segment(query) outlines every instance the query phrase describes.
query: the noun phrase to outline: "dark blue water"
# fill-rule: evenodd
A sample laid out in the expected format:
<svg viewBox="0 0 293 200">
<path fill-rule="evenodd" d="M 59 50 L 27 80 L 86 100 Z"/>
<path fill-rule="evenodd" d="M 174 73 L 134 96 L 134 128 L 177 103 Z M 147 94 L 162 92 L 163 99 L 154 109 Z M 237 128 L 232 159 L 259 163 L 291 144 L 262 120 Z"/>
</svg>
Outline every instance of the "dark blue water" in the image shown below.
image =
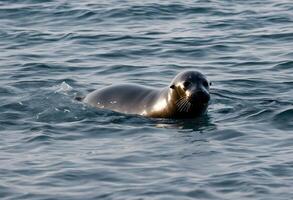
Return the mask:
<svg viewBox="0 0 293 200">
<path fill-rule="evenodd" d="M 287 200 L 293 199 L 293 5 L 291 0 L 205 1 L 137 1 L 131 0 L 113 1 L 64 1 L 13 0 L 0 2 L 0 199 L 57 199 L 61 200 L 94 199 L 239 199 Z M 211 100 L 207 115 L 198 119 L 188 120 L 154 119 L 116 113 L 111 111 L 94 109 L 73 100 L 74 96 L 86 94 L 94 89 L 115 83 L 135 83 L 155 87 L 165 87 L 177 73 L 187 69 L 201 71 L 212 81 Z"/>
</svg>

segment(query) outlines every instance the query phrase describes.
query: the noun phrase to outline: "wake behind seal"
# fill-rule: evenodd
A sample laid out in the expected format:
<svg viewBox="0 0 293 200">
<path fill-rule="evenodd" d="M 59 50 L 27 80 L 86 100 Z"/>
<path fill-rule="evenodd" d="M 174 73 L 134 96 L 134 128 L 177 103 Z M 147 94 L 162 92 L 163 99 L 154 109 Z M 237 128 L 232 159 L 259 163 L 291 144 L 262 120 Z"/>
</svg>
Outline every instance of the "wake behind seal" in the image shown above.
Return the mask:
<svg viewBox="0 0 293 200">
<path fill-rule="evenodd" d="M 135 114 L 157 118 L 191 118 L 196 117 L 206 112 L 210 98 L 209 89 L 210 84 L 206 77 L 202 73 L 195 71 L 185 71 L 180 73 L 174 78 L 169 86 L 161 89 L 154 89 L 134 84 L 127 84 L 113 85 L 96 90 L 88 94 L 84 99 L 80 99 L 85 103 L 98 108 L 107 109 L 126 114 Z"/>
</svg>

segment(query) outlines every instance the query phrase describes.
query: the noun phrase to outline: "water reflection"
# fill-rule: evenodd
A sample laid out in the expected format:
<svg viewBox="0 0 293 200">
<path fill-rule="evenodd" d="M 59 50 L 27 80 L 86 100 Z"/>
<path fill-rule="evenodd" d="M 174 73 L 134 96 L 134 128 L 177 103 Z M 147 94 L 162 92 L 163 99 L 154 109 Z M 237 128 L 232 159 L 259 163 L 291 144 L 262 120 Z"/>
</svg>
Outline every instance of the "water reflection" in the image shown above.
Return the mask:
<svg viewBox="0 0 293 200">
<path fill-rule="evenodd" d="M 156 122 L 155 126 L 159 128 L 164 128 L 179 129 L 179 131 L 190 132 L 199 132 L 215 130 L 216 128 L 216 124 L 212 122 L 212 118 L 207 114 L 204 115 L 196 118 L 188 119 L 162 119 L 156 120 Z"/>
</svg>

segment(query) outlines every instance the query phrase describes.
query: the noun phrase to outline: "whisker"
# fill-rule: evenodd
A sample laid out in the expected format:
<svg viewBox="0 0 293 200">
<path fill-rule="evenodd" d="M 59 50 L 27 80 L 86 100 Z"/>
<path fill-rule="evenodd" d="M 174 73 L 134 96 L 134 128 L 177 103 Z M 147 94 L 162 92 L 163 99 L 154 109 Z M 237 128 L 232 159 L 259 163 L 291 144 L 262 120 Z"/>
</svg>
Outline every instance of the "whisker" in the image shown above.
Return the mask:
<svg viewBox="0 0 293 200">
<path fill-rule="evenodd" d="M 188 101 L 187 100 L 185 108 L 185 112 L 188 112 L 189 108 L 188 110 L 190 102 Z"/>
<path fill-rule="evenodd" d="M 185 99 L 184 98 L 184 97 L 182 97 L 178 99 L 176 103 L 180 102 Z"/>
<path fill-rule="evenodd" d="M 176 103 L 177 106 L 183 105 L 182 104 L 184 101 L 184 97 L 180 98 Z"/>
<path fill-rule="evenodd" d="M 184 110 L 182 111 L 186 112 L 187 104 L 189 103 L 186 102 L 184 106 Z"/>
<path fill-rule="evenodd" d="M 181 105 L 178 107 L 180 113 L 182 111 L 185 103 L 185 101 L 183 101 L 179 104 Z"/>
<path fill-rule="evenodd" d="M 178 108 L 182 103 L 181 99 L 180 101 L 177 101 L 176 104 Z"/>
<path fill-rule="evenodd" d="M 179 112 L 189 112 L 192 105 L 185 97 L 182 97 L 178 99 L 176 103 L 177 108 Z"/>
<path fill-rule="evenodd" d="M 185 103 L 185 100 L 182 100 L 178 108 L 180 113 L 182 111 L 183 111 Z"/>
<path fill-rule="evenodd" d="M 182 110 L 182 111 L 186 112 L 186 109 L 188 102 L 189 101 L 185 100 Z"/>
</svg>

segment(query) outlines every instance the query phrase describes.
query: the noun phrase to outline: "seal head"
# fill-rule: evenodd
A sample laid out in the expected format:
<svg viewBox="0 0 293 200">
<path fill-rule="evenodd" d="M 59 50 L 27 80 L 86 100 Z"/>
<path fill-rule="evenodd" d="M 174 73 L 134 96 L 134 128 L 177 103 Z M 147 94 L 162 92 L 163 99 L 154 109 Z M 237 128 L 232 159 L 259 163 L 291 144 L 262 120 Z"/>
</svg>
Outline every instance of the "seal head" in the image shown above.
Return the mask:
<svg viewBox="0 0 293 200">
<path fill-rule="evenodd" d="M 175 116 L 180 117 L 195 117 L 205 112 L 207 108 L 210 99 L 209 88 L 211 84 L 203 74 L 199 72 L 195 71 L 184 71 L 176 76 L 171 83 L 170 87 L 173 104 L 175 103 Z"/>
</svg>

